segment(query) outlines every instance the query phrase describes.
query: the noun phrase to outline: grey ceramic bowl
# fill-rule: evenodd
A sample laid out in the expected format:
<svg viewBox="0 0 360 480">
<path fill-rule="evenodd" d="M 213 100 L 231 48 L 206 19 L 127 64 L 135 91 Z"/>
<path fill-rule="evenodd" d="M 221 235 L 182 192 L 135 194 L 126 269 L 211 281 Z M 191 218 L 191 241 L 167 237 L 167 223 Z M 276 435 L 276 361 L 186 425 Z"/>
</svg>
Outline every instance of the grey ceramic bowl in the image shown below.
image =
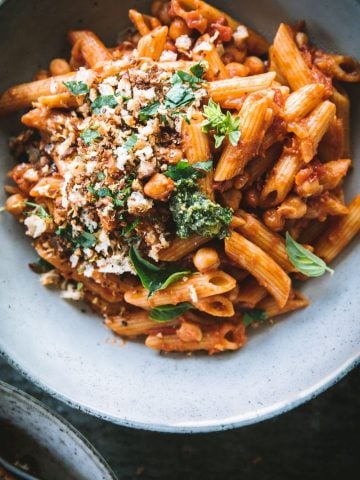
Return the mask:
<svg viewBox="0 0 360 480">
<path fill-rule="evenodd" d="M 0 455 L 12 464 L 19 463 L 28 465 L 32 474 L 43 479 L 60 480 L 116 480 L 115 476 L 105 462 L 84 437 L 62 418 L 50 410 L 38 401 L 21 391 L 0 381 Z"/>
<path fill-rule="evenodd" d="M 26 266 L 35 257 L 22 229 L 10 216 L 1 215 L 0 316 L 0 346 L 5 357 L 38 385 L 69 404 L 116 423 L 147 429 L 177 432 L 213 431 L 252 423 L 283 412 L 307 400 L 332 384 L 354 366 L 360 355 L 359 294 L 359 275 L 360 253 L 353 243 L 335 263 L 335 275 L 312 280 L 303 289 L 313 302 L 308 309 L 288 316 L 271 328 L 266 328 L 252 337 L 244 349 L 236 353 L 214 356 L 163 356 L 147 349 L 141 343 L 129 342 L 124 346 L 110 341 L 112 337 L 96 315 L 82 313 L 75 306 L 60 299 L 58 293 L 49 291 L 40 286 L 37 278 Z M 51 58 L 68 52 L 64 34 L 70 27 L 91 28 L 110 44 L 128 23 L 127 14 L 129 7 L 142 8 L 149 2 L 108 0 L 98 1 L 63 0 L 59 2 L 40 0 L 8 0 L 0 9 L 0 57 L 2 61 L 0 90 L 16 82 L 27 81 L 38 67 L 45 67 Z M 339 2 L 324 0 L 263 0 L 241 1 L 228 0 L 213 2 L 264 34 L 271 40 L 280 21 L 306 20 L 313 40 L 321 47 L 357 56 L 360 42 L 359 20 L 360 14 L 359 4 L 351 0 Z M 1 122 L 1 184 L 12 162 L 7 149 L 8 134 L 15 128 L 15 118 Z M 360 169 L 355 160 L 355 170 L 346 183 L 347 198 L 351 198 L 358 190 Z M 353 134 L 360 122 L 358 105 L 353 94 Z M 359 160 L 360 138 L 354 136 L 354 150 Z"/>
</svg>

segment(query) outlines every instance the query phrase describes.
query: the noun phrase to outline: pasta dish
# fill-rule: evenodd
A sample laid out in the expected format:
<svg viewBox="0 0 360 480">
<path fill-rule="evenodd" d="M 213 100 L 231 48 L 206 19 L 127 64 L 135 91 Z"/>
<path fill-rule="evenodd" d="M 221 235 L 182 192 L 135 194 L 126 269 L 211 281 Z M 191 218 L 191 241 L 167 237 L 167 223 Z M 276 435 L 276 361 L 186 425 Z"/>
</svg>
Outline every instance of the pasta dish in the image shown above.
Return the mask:
<svg viewBox="0 0 360 480">
<path fill-rule="evenodd" d="M 134 26 L 115 47 L 109 48 L 90 30 L 73 30 L 67 33 L 71 48 L 70 59 L 56 58 L 30 82 L 11 87 L 0 96 L 0 115 L 26 109 L 20 120 L 27 129 L 9 142 L 16 163 L 8 174 L 12 182 L 5 187 L 9 195 L 4 208 L 24 224 L 40 260 L 29 266 L 41 276 L 42 285 L 59 287 L 64 299 L 83 300 L 104 317 L 106 326 L 123 337 L 145 336 L 145 344 L 154 350 L 187 352 L 202 350 L 212 353 L 238 349 L 246 343 L 247 330 L 279 315 L 308 306 L 308 301 L 297 289 L 300 282 L 332 271 L 329 265 L 360 230 L 360 196 L 345 204 L 342 181 L 351 167 L 349 127 L 349 99 L 341 83 L 360 81 L 360 66 L 352 57 L 324 52 L 310 43 L 303 24 L 280 24 L 271 44 L 250 28 L 201 0 L 154 0 L 149 15 L 131 9 L 128 14 Z"/>
</svg>

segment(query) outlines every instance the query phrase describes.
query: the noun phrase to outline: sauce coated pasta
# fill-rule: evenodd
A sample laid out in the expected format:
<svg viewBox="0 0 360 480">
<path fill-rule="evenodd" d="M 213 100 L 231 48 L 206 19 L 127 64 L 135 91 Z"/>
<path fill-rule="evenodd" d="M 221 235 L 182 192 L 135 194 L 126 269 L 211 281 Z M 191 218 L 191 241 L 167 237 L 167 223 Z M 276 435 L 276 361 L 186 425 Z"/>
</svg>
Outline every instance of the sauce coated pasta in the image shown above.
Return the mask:
<svg viewBox="0 0 360 480">
<path fill-rule="evenodd" d="M 17 163 L 10 169 L 6 210 L 24 224 L 40 259 L 30 267 L 41 275 L 42 284 L 58 286 L 64 299 L 83 300 L 104 317 L 106 326 L 123 337 L 145 336 L 145 345 L 156 350 L 185 352 L 203 350 L 212 353 L 238 349 L 246 343 L 246 329 L 276 316 L 305 307 L 309 302 L 294 286 L 294 279 L 303 281 L 332 271 L 328 264 L 344 249 L 360 229 L 360 196 L 345 204 L 342 184 L 352 162 L 349 132 L 350 102 L 341 82 L 360 82 L 360 65 L 350 57 L 328 54 L 310 44 L 302 25 L 280 24 L 272 43 L 234 18 L 200 0 L 154 0 L 150 15 L 131 9 L 128 15 L 135 28 L 119 43 L 109 48 L 91 30 L 68 31 L 71 52 L 68 59 L 54 58 L 47 69 L 39 71 L 32 82 L 14 86 L 0 96 L 0 115 L 26 109 L 20 120 L 28 128 L 9 143 Z"/>
</svg>

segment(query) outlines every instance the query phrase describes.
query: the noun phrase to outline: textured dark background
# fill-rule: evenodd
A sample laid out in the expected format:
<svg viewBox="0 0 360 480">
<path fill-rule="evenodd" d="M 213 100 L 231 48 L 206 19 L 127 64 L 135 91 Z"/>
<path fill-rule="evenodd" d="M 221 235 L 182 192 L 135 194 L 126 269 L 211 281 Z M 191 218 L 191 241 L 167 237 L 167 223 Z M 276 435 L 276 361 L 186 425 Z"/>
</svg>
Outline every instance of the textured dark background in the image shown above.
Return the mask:
<svg viewBox="0 0 360 480">
<path fill-rule="evenodd" d="M 87 437 L 112 467 L 120 480 L 249 480 L 354 480 L 360 479 L 360 368 L 354 371 L 332 388 L 310 402 L 277 418 L 241 429 L 213 434 L 175 435 L 148 432 L 119 427 L 92 417 L 70 408 L 41 391 L 26 380 L 0 359 L 0 379 L 24 390 L 45 403 L 62 415 Z"/>
</svg>

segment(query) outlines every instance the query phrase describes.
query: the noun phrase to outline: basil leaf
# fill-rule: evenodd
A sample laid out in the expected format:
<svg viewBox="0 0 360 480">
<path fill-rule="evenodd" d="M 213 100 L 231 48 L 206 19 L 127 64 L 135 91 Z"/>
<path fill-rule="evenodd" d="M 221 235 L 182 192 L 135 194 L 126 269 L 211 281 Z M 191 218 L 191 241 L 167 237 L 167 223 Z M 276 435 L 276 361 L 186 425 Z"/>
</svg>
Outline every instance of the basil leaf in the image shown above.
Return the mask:
<svg viewBox="0 0 360 480">
<path fill-rule="evenodd" d="M 160 105 L 160 101 L 156 101 L 152 103 L 151 103 L 140 109 L 139 116 L 140 121 L 145 121 L 149 119 L 149 117 L 156 115 L 157 112 Z"/>
<path fill-rule="evenodd" d="M 246 327 L 253 323 L 254 322 L 261 322 L 266 320 L 267 319 L 267 315 L 265 310 L 261 309 L 251 309 L 253 310 L 248 310 L 244 312 L 243 319 L 243 323 Z"/>
<path fill-rule="evenodd" d="M 179 83 L 175 83 L 171 89 L 167 93 L 165 99 L 165 107 L 168 109 L 178 108 L 178 107 L 187 105 L 189 103 L 195 100 L 195 96 L 191 89 L 186 87 Z"/>
<path fill-rule="evenodd" d="M 91 103 L 91 107 L 95 114 L 101 114 L 103 106 L 108 106 L 111 108 L 115 108 L 118 104 L 118 103 L 114 95 L 100 95 Z"/>
<path fill-rule="evenodd" d="M 86 128 L 80 135 L 80 136 L 82 139 L 86 144 L 86 145 L 90 145 L 95 139 L 100 138 L 101 138 L 101 136 L 97 130 L 95 129 Z"/>
<path fill-rule="evenodd" d="M 192 178 L 196 179 L 201 178 L 205 175 L 201 170 L 206 171 L 210 171 L 212 164 L 211 160 L 204 162 L 200 162 L 190 165 L 187 160 L 180 160 L 177 164 L 173 166 L 169 166 L 167 170 L 163 174 L 167 176 L 176 182 L 183 179 Z"/>
<path fill-rule="evenodd" d="M 136 144 L 138 139 L 138 136 L 135 134 L 131 134 L 127 139 L 124 145 L 125 148 L 128 152 L 131 151 Z"/>
<path fill-rule="evenodd" d="M 204 72 L 205 71 L 201 64 L 202 63 L 198 63 L 196 64 L 190 68 L 191 73 L 196 77 L 200 79 L 202 79 Z"/>
<path fill-rule="evenodd" d="M 33 262 L 29 264 L 30 269 L 34 272 L 38 274 L 49 272 L 49 271 L 54 269 L 54 266 L 42 258 L 40 258 L 35 262 Z"/>
<path fill-rule="evenodd" d="M 151 310 L 149 314 L 149 317 L 154 320 L 159 322 L 163 322 L 171 320 L 181 315 L 185 312 L 193 307 L 192 303 L 183 302 L 176 305 L 165 305 L 157 307 Z"/>
<path fill-rule="evenodd" d="M 89 92 L 89 88 L 87 84 L 81 81 L 69 81 L 67 82 L 63 82 L 63 83 L 70 92 L 72 94 L 76 96 L 88 94 Z"/>
<path fill-rule="evenodd" d="M 286 250 L 288 255 L 291 262 L 300 272 L 309 277 L 318 277 L 323 275 L 327 271 L 331 273 L 331 275 L 335 271 L 328 267 L 324 261 L 320 258 L 305 248 L 300 244 L 293 239 L 287 231 L 286 234 Z"/>
<path fill-rule="evenodd" d="M 157 291 L 165 288 L 185 276 L 192 274 L 192 271 L 185 271 L 175 272 L 173 268 L 166 267 L 162 268 L 156 266 L 142 258 L 137 249 L 133 245 L 129 251 L 129 256 L 144 288 L 149 291 L 149 297 Z"/>
</svg>

